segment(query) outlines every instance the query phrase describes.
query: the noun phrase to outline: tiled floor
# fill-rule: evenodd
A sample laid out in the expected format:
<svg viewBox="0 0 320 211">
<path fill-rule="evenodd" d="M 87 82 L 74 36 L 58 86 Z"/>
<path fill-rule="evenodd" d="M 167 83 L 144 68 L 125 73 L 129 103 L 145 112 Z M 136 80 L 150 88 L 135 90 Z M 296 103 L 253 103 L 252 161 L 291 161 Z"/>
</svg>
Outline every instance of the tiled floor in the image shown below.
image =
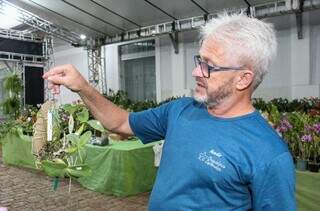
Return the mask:
<svg viewBox="0 0 320 211">
<path fill-rule="evenodd" d="M 41 172 L 28 169 L 20 168 L 3 164 L 0 146 L 0 207 L 7 207 L 9 211 L 18 210 L 16 211 L 47 210 L 55 210 L 60 211 L 64 210 L 68 211 L 75 210 L 99 210 L 122 211 L 139 211 L 146 210 L 148 201 L 149 193 L 145 193 L 129 197 L 121 197 L 109 196 L 94 192 L 84 188 L 75 181 L 72 182 L 71 191 L 69 194 L 69 179 L 62 180 L 59 188 L 55 192 L 52 188 L 52 180 Z"/>
</svg>

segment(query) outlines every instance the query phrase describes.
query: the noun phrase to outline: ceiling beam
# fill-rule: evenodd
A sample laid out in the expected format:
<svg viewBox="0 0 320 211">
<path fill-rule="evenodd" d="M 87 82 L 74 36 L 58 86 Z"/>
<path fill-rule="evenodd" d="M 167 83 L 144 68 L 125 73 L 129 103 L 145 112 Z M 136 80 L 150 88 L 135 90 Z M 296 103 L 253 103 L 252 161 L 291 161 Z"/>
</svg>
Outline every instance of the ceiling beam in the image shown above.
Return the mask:
<svg viewBox="0 0 320 211">
<path fill-rule="evenodd" d="M 250 11 L 251 5 L 248 1 L 249 0 L 244 0 L 244 1 L 247 5 L 247 11 L 246 12 L 247 16 L 249 16 L 250 18 L 251 14 L 251 9 Z"/>
<path fill-rule="evenodd" d="M 246 6 L 251 7 L 251 4 L 247 1 L 249 0 L 244 0 L 244 2 L 248 5 Z"/>
<path fill-rule="evenodd" d="M 102 22 L 107 24 L 119 30 L 124 31 L 125 31 L 125 29 L 115 25 L 102 19 L 102 18 L 96 16 L 73 4 L 65 0 L 61 0 L 61 1 L 70 6 L 90 16 L 96 19 L 101 21 Z"/>
<path fill-rule="evenodd" d="M 148 0 L 144 0 L 144 1 L 153 7 L 157 9 L 168 16 L 175 20 L 179 20 L 177 18 L 170 14 L 165 11 L 159 7 Z"/>
<path fill-rule="evenodd" d="M 298 39 L 303 39 L 303 19 L 302 14 L 304 10 L 303 5 L 304 7 L 304 0 L 298 0 L 299 5 L 298 9 L 295 14 L 296 16 L 297 31 Z"/>
<path fill-rule="evenodd" d="M 66 19 L 82 26 L 96 32 L 100 34 L 110 36 L 104 32 L 91 27 L 77 21 L 66 16 L 61 14 L 46 7 L 33 1 L 34 0 L 29 0 L 27 1 L 31 2 L 39 7 L 40 7 L 53 13 L 62 17 Z"/>
<path fill-rule="evenodd" d="M 131 23 L 138 27 L 140 27 L 142 26 L 137 23 L 119 14 L 103 5 L 93 0 L 90 0 L 91 2 L 97 5 L 111 13 Z"/>
<path fill-rule="evenodd" d="M 209 14 L 210 13 L 199 4 L 194 0 L 190 0 L 190 1 L 202 10 L 205 14 Z"/>
</svg>

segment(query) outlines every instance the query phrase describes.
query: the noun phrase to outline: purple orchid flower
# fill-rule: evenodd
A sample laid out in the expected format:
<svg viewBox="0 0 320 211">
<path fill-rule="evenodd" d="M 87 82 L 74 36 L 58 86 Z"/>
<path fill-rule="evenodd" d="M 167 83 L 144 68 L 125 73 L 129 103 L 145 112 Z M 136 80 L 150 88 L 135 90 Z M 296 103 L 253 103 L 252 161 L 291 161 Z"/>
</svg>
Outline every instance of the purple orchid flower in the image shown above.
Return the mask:
<svg viewBox="0 0 320 211">
<path fill-rule="evenodd" d="M 312 142 L 312 136 L 310 135 L 304 135 L 301 137 L 301 141 L 304 142 Z"/>
</svg>

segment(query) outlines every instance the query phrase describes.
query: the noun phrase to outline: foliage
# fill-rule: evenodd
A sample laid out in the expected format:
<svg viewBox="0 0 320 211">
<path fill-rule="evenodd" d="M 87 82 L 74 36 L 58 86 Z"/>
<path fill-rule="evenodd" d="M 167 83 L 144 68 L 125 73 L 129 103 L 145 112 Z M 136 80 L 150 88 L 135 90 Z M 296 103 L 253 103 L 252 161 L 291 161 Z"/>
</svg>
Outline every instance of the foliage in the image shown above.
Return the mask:
<svg viewBox="0 0 320 211">
<path fill-rule="evenodd" d="M 5 137 L 8 132 L 15 126 L 15 122 L 12 120 L 7 120 L 9 121 L 0 122 L 0 140 Z"/>
<path fill-rule="evenodd" d="M 91 175 L 91 169 L 85 164 L 86 156 L 84 147 L 96 132 L 103 133 L 107 132 L 98 120 L 91 119 L 88 109 L 82 104 L 69 104 L 63 105 L 56 109 L 52 110 L 53 119 L 56 123 L 53 129 L 53 140 L 49 142 L 45 145 L 44 149 L 39 158 L 40 162 L 39 164 L 48 175 L 54 177 L 61 177 L 65 176 L 74 177 L 79 177 Z"/>
<path fill-rule="evenodd" d="M 20 93 L 18 92 L 22 91 L 23 87 L 22 85 L 22 81 L 16 73 L 14 73 L 5 78 L 4 83 L 4 88 L 6 91 L 10 91 L 14 93 Z"/>
<path fill-rule="evenodd" d="M 276 98 L 269 101 L 264 101 L 263 99 L 259 98 L 254 98 L 253 100 L 253 104 L 255 108 L 262 111 L 266 111 L 270 112 L 270 110 L 269 110 L 272 105 L 276 107 L 280 113 L 287 112 L 295 112 L 293 111 L 299 112 L 308 113 L 312 115 L 320 115 L 320 99 L 318 98 L 311 97 L 309 98 L 295 99 L 291 101 L 287 99 L 281 98 Z"/>
<path fill-rule="evenodd" d="M 33 133 L 33 126 L 36 121 L 36 114 L 38 110 L 38 108 L 29 105 L 19 111 L 20 115 L 16 118 L 18 119 L 6 119 L 5 121 L 1 122 L 0 123 L 0 139 L 4 138 L 8 132 L 10 132 L 12 129 L 17 128 L 21 129 L 24 135 L 32 135 Z"/>
<path fill-rule="evenodd" d="M 307 160 L 312 160 L 313 162 L 317 162 L 317 159 L 320 155 L 320 115 L 312 115 L 300 111 L 288 112 L 280 113 L 276 106 L 272 105 L 271 109 L 267 109 L 263 114 L 269 122 L 276 130 L 288 144 L 289 148 L 292 153 L 292 155 L 298 159 Z"/>
<path fill-rule="evenodd" d="M 37 116 L 38 108 L 31 105 L 27 105 L 19 112 L 20 114 L 15 121 L 15 123 L 21 127 L 24 135 L 30 135 L 30 137 L 33 133 L 33 126 L 37 119 L 36 114 Z"/>
<path fill-rule="evenodd" d="M 112 102 L 122 108 L 130 112 L 136 112 L 145 110 L 151 108 L 153 108 L 168 102 L 180 98 L 178 97 L 172 97 L 165 100 L 159 103 L 158 103 L 155 101 L 150 100 L 140 101 L 136 101 L 136 102 L 129 99 L 127 93 L 124 91 L 120 90 L 116 92 L 112 90 L 109 90 L 109 94 L 104 94 L 105 97 Z"/>
<path fill-rule="evenodd" d="M 20 91 L 21 93 L 23 87 L 22 85 L 22 81 L 16 73 L 14 73 L 5 78 L 4 83 L 4 89 L 7 93 L 7 97 L 1 104 L 2 109 L 4 113 L 5 114 L 9 116 L 9 118 L 16 119 L 19 115 L 19 113 L 21 104 L 21 100 Z"/>
</svg>

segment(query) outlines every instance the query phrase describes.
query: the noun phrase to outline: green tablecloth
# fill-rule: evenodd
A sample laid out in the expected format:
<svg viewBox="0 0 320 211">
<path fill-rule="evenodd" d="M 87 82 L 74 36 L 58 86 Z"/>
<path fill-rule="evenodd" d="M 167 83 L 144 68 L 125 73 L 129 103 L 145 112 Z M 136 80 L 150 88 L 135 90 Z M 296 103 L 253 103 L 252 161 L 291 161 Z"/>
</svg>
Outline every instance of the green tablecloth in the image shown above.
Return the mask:
<svg viewBox="0 0 320 211">
<path fill-rule="evenodd" d="M 26 167 L 35 169 L 35 160 L 31 150 L 32 150 L 32 139 L 30 136 L 26 136 L 19 133 L 19 132 L 15 130 L 7 134 L 6 136 L 2 141 L 2 152 L 3 162 L 7 164 L 9 164 Z"/>
<path fill-rule="evenodd" d="M 98 192 L 120 196 L 134 195 L 135 194 L 151 190 L 155 179 L 157 169 L 154 165 L 154 154 L 152 148 L 153 144 L 144 145 L 138 140 L 134 141 L 112 141 L 109 146 L 99 147 L 101 146 L 86 145 L 85 149 L 87 157 L 87 162 L 92 170 L 92 176 L 78 179 L 78 180 L 84 187 Z M 31 168 L 35 168 L 34 162 L 35 160 L 31 152 L 31 148 L 32 142 L 31 137 L 22 135 L 17 132 L 11 132 L 2 142 L 2 154 L 4 163 L 14 165 Z"/>
<path fill-rule="evenodd" d="M 154 167 L 154 154 L 152 148 L 153 144 L 144 145 L 139 141 L 120 141 L 110 143 L 112 145 L 103 147 L 88 145 L 86 146 L 87 160 L 88 165 L 93 169 L 93 176 L 80 178 L 78 181 L 85 187 L 92 190 L 104 193 L 117 195 L 118 196 L 122 196 L 131 195 L 143 192 L 150 191 L 152 188 L 156 174 L 156 167 Z"/>
<path fill-rule="evenodd" d="M 153 165 L 154 160 L 153 155 L 152 145 L 144 145 L 138 141 L 126 141 L 122 142 L 112 142 L 110 146 L 102 147 L 86 145 L 87 161 L 93 171 L 93 175 L 89 177 L 79 179 L 80 183 L 87 188 L 99 192 L 121 196 L 130 195 L 151 190 L 156 174 L 156 169 Z M 297 171 L 296 196 L 299 210 L 304 211 L 320 211 L 320 173 L 303 172 Z M 2 148 L 3 161 L 7 164 L 11 164 L 26 167 L 34 168 L 34 159 L 31 153 L 31 138 L 27 136 L 22 136 L 17 133 L 11 133 L 4 139 Z"/>
<path fill-rule="evenodd" d="M 296 186 L 296 196 L 298 204 L 298 210 L 301 211 L 320 211 L 320 173 L 305 172 L 297 171 L 296 177 L 297 181 Z"/>
</svg>

